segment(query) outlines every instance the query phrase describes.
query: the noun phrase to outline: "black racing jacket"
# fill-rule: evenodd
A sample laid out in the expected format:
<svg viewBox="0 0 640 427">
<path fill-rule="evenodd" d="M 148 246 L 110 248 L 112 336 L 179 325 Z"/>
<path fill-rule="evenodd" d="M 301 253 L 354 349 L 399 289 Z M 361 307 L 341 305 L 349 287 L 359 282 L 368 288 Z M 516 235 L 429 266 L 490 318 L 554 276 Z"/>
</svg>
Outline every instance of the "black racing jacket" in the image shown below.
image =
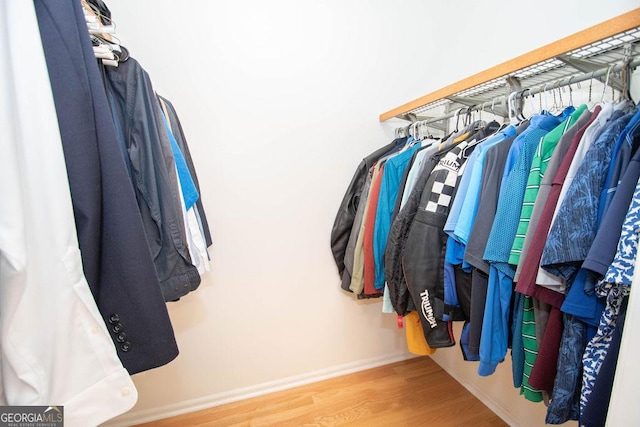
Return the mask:
<svg viewBox="0 0 640 427">
<path fill-rule="evenodd" d="M 416 213 L 427 181 L 431 173 L 438 162 L 449 150 L 445 150 L 435 153 L 424 161 L 415 184 L 409 197 L 392 222 L 389 233 L 385 253 L 385 278 L 391 302 L 395 312 L 399 315 L 405 316 L 415 308 L 407 287 L 402 266 L 402 254 L 404 250 L 410 226 L 413 222 Z"/>
<path fill-rule="evenodd" d="M 419 314 L 425 337 L 430 347 L 435 348 L 453 346 L 455 342 L 451 329 L 451 323 L 442 321 L 442 317 L 445 312 L 444 293 L 444 265 L 447 235 L 443 230 L 456 189 L 459 169 L 466 160 L 468 142 L 463 141 L 451 149 L 448 153 L 441 157 L 428 178 L 413 222 L 410 227 L 402 257 L 402 264 L 408 289 Z"/>
</svg>

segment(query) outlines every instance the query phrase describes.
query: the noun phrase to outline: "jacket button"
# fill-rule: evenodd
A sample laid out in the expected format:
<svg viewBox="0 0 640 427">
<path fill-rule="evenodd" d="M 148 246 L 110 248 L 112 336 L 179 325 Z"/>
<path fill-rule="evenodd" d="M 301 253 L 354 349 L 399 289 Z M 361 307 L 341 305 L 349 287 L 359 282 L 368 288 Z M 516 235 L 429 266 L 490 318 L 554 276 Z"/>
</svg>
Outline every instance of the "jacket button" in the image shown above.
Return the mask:
<svg viewBox="0 0 640 427">
<path fill-rule="evenodd" d="M 113 324 L 114 324 L 120 321 L 119 315 L 114 313 L 110 315 L 109 320 L 110 323 Z"/>
<path fill-rule="evenodd" d="M 124 352 L 128 352 L 131 348 L 131 343 L 127 341 L 123 343 L 122 342 L 121 349 Z"/>
<path fill-rule="evenodd" d="M 122 332 L 118 334 L 117 338 L 116 338 L 118 342 L 123 343 L 126 341 L 126 337 L 127 337 L 125 333 L 123 332 Z"/>
<path fill-rule="evenodd" d="M 118 333 L 122 331 L 123 327 L 121 323 L 116 323 L 118 324 L 113 325 L 112 329 L 114 333 Z"/>
</svg>

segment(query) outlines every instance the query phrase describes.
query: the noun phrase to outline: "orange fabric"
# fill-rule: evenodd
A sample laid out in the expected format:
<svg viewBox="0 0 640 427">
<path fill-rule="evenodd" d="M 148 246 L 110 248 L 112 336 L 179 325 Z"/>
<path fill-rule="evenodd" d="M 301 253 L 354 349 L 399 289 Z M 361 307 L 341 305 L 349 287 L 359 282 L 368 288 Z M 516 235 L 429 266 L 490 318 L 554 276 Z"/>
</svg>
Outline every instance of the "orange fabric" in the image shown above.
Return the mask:
<svg viewBox="0 0 640 427">
<path fill-rule="evenodd" d="M 413 354 L 418 355 L 431 355 L 435 353 L 436 349 L 431 348 L 427 343 L 425 338 L 418 313 L 412 310 L 404 319 L 408 351 Z"/>
<path fill-rule="evenodd" d="M 384 168 L 384 164 L 379 168 L 378 175 L 373 177 L 368 203 L 369 203 L 367 214 L 365 222 L 363 248 L 364 252 L 364 295 L 380 295 L 379 291 L 375 289 L 375 262 L 373 250 L 373 239 L 377 209 L 381 184 Z"/>
</svg>

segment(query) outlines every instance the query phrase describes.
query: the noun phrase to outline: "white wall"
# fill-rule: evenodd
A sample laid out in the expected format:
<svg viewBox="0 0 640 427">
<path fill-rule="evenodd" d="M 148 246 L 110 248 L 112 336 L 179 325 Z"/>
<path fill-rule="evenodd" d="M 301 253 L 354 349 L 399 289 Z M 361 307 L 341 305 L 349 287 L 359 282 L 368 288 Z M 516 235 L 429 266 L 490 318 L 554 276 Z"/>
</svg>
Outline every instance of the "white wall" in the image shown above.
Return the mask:
<svg viewBox="0 0 640 427">
<path fill-rule="evenodd" d="M 121 41 L 149 72 L 158 92 L 173 101 L 182 121 L 199 175 L 205 206 L 213 233 L 212 269 L 196 292 L 169 306 L 181 354 L 167 366 L 134 376 L 141 397 L 133 412 L 120 419 L 124 423 L 160 417 L 322 377 L 406 357 L 403 332 L 396 329 L 394 316 L 380 314 L 380 302 L 359 302 L 340 290 L 339 280 L 329 247 L 329 236 L 335 213 L 354 170 L 362 157 L 390 140 L 394 125 L 377 123 L 379 114 L 433 90 L 636 7 L 637 1 L 539 1 L 521 9 L 506 1 L 425 2 L 420 0 L 230 1 L 143 1 L 107 0 Z M 508 382 L 484 383 L 497 403 L 513 409 L 516 423 L 542 426 L 544 410 L 519 398 Z M 466 383 L 475 381 L 456 348 L 438 351 L 437 360 Z M 525 411 L 538 410 L 536 418 L 519 416 L 517 407 Z"/>
</svg>

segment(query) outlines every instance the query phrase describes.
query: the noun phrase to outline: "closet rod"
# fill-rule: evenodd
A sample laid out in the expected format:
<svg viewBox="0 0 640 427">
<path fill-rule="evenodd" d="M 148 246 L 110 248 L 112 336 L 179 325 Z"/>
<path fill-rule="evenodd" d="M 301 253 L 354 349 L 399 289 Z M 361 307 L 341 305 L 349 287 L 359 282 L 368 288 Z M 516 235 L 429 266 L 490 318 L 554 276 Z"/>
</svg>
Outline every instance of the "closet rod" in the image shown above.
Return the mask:
<svg viewBox="0 0 640 427">
<path fill-rule="evenodd" d="M 533 86 L 533 87 L 518 90 L 517 98 L 527 97 L 531 95 L 535 95 L 541 92 L 545 92 L 549 88 L 552 90 L 560 87 L 564 87 L 576 83 L 578 83 L 600 77 L 605 77 L 610 73 L 615 73 L 621 71 L 626 65 L 631 73 L 632 71 L 640 65 L 640 57 L 633 57 L 628 63 L 622 62 L 608 66 L 592 72 L 566 77 L 547 83 Z"/>
<path fill-rule="evenodd" d="M 436 101 L 443 99 L 491 80 L 503 77 L 527 67 L 544 61 L 632 29 L 640 26 L 640 7 L 581 31 L 552 43 L 517 57 L 452 84 L 379 115 L 381 122 L 407 113 Z"/>
<path fill-rule="evenodd" d="M 533 96 L 541 92 L 549 91 L 562 87 L 605 76 L 609 73 L 619 72 L 627 64 L 630 71 L 639 66 L 640 66 L 640 57 L 634 57 L 628 64 L 621 62 L 589 73 L 577 74 L 569 77 L 565 77 L 539 85 L 518 90 L 515 98 L 521 99 L 523 97 Z M 468 107 L 464 107 L 437 117 L 418 121 L 416 123 L 427 125 L 455 117 L 457 115 L 465 114 L 474 111 L 485 111 L 490 112 L 491 105 L 499 105 L 496 101 L 505 101 L 506 95 L 501 95 L 492 100 L 479 105 Z"/>
</svg>

